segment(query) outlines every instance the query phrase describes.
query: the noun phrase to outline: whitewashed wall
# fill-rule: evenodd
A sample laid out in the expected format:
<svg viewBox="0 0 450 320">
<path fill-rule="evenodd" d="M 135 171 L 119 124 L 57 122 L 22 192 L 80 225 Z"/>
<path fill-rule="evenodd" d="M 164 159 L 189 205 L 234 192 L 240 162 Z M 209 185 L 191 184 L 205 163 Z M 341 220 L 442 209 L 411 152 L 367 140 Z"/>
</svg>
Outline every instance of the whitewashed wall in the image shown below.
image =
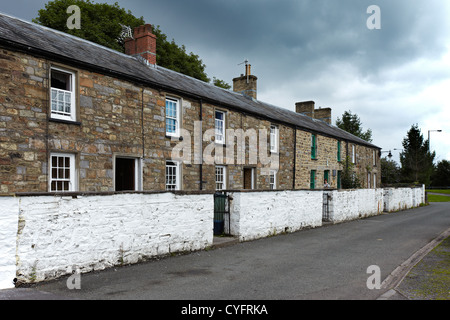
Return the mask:
<svg viewBox="0 0 450 320">
<path fill-rule="evenodd" d="M 231 193 L 231 233 L 239 238 L 240 241 L 248 241 L 286 232 L 293 232 L 310 227 L 318 227 L 322 225 L 322 191 L 281 191 L 279 192 L 241 192 Z"/>
<path fill-rule="evenodd" d="M 359 189 L 357 190 L 342 190 L 326 191 L 329 195 L 329 213 L 330 221 L 336 223 L 367 217 L 379 214 L 383 211 L 383 189 Z"/>
<path fill-rule="evenodd" d="M 53 278 L 70 273 L 75 269 L 81 272 L 103 269 L 111 266 L 138 262 L 142 259 L 181 251 L 200 250 L 212 245 L 213 235 L 213 203 L 211 194 L 191 195 L 175 195 L 171 193 L 159 194 L 120 194 L 105 196 L 85 196 L 76 198 L 58 196 L 20 197 L 20 220 L 17 250 L 19 259 L 17 267 L 18 279 L 22 281 L 40 281 Z"/>
<path fill-rule="evenodd" d="M 404 210 L 416 207 L 425 202 L 425 185 L 420 188 L 388 188 L 384 189 L 384 211 L 391 212 L 400 210 Z"/>
<path fill-rule="evenodd" d="M 18 217 L 19 215 L 18 200 L 12 197 L 0 197 L 0 289 L 14 288 L 14 283 L 13 281 L 16 276 L 16 240 L 18 229 Z"/>
</svg>

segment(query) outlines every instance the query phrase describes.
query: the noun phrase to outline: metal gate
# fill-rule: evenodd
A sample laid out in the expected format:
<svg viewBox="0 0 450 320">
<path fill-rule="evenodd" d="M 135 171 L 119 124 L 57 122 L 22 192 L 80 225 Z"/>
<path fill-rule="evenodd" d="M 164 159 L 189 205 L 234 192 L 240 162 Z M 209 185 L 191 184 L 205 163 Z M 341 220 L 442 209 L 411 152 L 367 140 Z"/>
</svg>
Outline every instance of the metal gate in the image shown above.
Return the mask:
<svg viewBox="0 0 450 320">
<path fill-rule="evenodd" d="M 229 196 L 225 193 L 215 193 L 214 196 L 214 235 L 230 234 L 230 207 Z"/>
<path fill-rule="evenodd" d="M 323 195 L 323 215 L 322 220 L 326 222 L 329 222 L 330 220 L 329 208 L 330 196 L 328 193 L 324 192 Z"/>
</svg>

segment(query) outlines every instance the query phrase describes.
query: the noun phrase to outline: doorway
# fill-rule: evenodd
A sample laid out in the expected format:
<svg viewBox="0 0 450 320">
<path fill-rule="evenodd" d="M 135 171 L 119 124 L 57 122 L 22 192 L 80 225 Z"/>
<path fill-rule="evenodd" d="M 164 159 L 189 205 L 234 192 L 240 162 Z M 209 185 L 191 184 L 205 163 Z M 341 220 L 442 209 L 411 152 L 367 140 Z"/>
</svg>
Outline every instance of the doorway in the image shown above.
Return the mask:
<svg viewBox="0 0 450 320">
<path fill-rule="evenodd" d="M 124 158 L 116 157 L 115 162 L 115 191 L 136 191 L 136 159 L 130 158 Z"/>
<path fill-rule="evenodd" d="M 254 176 L 255 168 L 244 168 L 244 173 L 243 171 L 244 179 L 244 189 L 249 190 L 254 189 Z"/>
</svg>

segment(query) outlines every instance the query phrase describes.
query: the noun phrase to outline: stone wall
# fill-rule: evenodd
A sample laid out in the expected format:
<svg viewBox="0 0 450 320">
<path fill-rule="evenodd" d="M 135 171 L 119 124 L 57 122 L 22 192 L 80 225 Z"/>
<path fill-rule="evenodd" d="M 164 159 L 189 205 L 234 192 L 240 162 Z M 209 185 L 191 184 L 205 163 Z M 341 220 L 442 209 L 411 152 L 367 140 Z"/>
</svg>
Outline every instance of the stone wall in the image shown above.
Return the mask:
<svg viewBox="0 0 450 320">
<path fill-rule="evenodd" d="M 16 276 L 16 243 L 18 227 L 18 220 L 19 208 L 17 199 L 10 197 L 0 197 L 0 289 L 13 288 L 14 284 L 13 280 Z"/>
<path fill-rule="evenodd" d="M 60 196 L 19 197 L 19 229 L 17 241 L 17 279 L 24 282 L 48 280 L 72 272 L 74 265 L 81 272 L 100 270 L 112 266 L 139 262 L 144 259 L 178 252 L 204 249 L 212 244 L 213 234 L 213 203 L 211 194 L 183 195 L 168 193 L 158 193 L 154 194 L 119 194 L 100 196 L 80 196 L 76 198 Z"/>
<path fill-rule="evenodd" d="M 322 191 L 305 191 L 299 190 L 297 191 L 259 192 L 241 192 L 231 193 L 231 233 L 242 241 L 246 241 L 253 240 L 287 232 L 294 232 L 306 228 L 312 228 L 322 226 Z"/>
</svg>

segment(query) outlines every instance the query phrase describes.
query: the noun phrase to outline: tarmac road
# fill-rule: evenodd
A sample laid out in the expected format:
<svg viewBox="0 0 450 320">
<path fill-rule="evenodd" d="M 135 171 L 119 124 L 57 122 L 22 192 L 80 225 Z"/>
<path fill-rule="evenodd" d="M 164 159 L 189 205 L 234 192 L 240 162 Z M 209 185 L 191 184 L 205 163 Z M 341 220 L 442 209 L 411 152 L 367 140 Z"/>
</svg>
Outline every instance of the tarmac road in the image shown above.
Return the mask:
<svg viewBox="0 0 450 320">
<path fill-rule="evenodd" d="M 148 300 L 303 300 L 319 299 L 324 300 L 344 299 L 355 300 L 375 300 L 393 288 L 401 277 L 381 289 L 370 290 L 367 285 L 369 266 L 377 266 L 381 272 L 380 281 L 391 279 L 390 275 L 394 270 L 450 227 L 450 203 L 433 203 L 428 206 L 406 211 L 380 215 L 375 217 L 312 229 L 229 246 L 212 250 L 208 250 L 151 261 L 135 265 L 116 268 L 80 275 L 81 289 L 68 290 L 66 277 L 59 280 L 37 285 L 30 288 L 7 290 L 0 294 L 0 299 L 125 299 Z"/>
</svg>

